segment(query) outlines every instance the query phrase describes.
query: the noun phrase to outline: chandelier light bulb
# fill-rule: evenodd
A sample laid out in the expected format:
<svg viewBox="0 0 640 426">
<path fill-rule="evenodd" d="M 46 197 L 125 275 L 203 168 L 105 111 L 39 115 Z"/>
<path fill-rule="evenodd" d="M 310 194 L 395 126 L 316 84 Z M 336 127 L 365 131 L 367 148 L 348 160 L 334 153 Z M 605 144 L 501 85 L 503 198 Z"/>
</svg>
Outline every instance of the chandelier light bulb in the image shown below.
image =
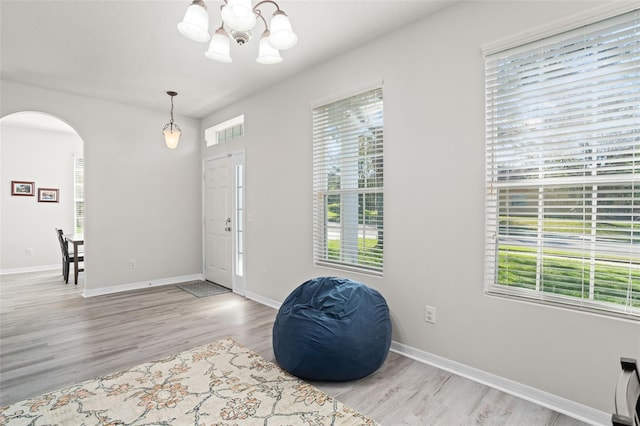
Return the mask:
<svg viewBox="0 0 640 426">
<path fill-rule="evenodd" d="M 178 24 L 177 27 L 181 34 L 190 39 L 199 42 L 207 42 L 210 38 L 208 31 L 208 15 L 205 4 L 202 0 L 194 0 L 187 10 L 184 17 L 183 21 Z"/>
</svg>

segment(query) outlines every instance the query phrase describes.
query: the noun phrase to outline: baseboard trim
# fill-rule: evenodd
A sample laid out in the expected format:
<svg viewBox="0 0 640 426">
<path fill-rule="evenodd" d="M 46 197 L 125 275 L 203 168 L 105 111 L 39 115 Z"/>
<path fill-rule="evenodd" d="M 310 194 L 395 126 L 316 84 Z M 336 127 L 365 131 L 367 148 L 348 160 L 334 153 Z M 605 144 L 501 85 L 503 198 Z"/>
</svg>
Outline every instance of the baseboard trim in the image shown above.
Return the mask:
<svg viewBox="0 0 640 426">
<path fill-rule="evenodd" d="M 6 275 L 23 273 L 36 272 L 46 271 L 59 269 L 62 271 L 62 267 L 60 263 L 52 265 L 45 265 L 29 267 L 21 268 L 15 268 L 0 270 L 0 275 Z"/>
<path fill-rule="evenodd" d="M 404 344 L 393 341 L 391 345 L 391 351 L 407 357 L 433 366 L 499 390 L 561 413 L 584 422 L 594 425 L 610 425 L 611 414 L 597 410 L 592 408 L 558 396 L 469 366 L 412 347 Z"/>
<path fill-rule="evenodd" d="M 91 289 L 84 289 L 82 296 L 86 298 L 109 294 L 117 293 L 154 287 L 177 284 L 190 281 L 203 280 L 204 278 L 203 274 L 192 274 L 194 275 L 189 275 L 139 282 L 130 283 L 114 286 Z"/>
<path fill-rule="evenodd" d="M 282 303 L 268 298 L 266 298 L 258 294 L 250 292 L 251 291 L 245 291 L 244 297 L 245 297 L 252 300 L 275 309 L 278 310 L 280 307 Z"/>
<path fill-rule="evenodd" d="M 415 360 L 441 369 L 515 396 L 566 415 L 592 425 L 610 425 L 611 414 L 575 402 L 541 390 L 469 366 L 398 342 L 392 340 L 391 351 Z M 262 296 L 252 292 L 246 291 L 245 297 L 278 310 L 282 303 Z"/>
</svg>

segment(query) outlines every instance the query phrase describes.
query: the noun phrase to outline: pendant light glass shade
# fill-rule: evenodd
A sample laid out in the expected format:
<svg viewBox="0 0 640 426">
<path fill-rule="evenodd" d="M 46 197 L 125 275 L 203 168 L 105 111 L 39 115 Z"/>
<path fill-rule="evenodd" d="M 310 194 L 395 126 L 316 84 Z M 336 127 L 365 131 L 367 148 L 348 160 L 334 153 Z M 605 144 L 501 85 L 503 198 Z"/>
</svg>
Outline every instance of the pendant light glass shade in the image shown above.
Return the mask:
<svg viewBox="0 0 640 426">
<path fill-rule="evenodd" d="M 256 23 L 256 17 L 251 0 L 228 0 L 227 4 L 222 7 L 221 14 L 223 21 L 231 28 L 238 31 L 247 31 L 252 29 Z"/>
<path fill-rule="evenodd" d="M 188 8 L 185 14 L 183 21 L 179 23 L 177 27 L 181 34 L 192 40 L 199 42 L 207 42 L 210 38 L 208 31 L 208 15 L 203 2 L 201 1 L 195 0 Z"/>
<path fill-rule="evenodd" d="M 163 130 L 166 146 L 170 149 L 174 149 L 178 146 L 179 140 L 181 133 L 181 131 L 178 125 L 170 123 L 171 124 L 167 124 Z"/>
<path fill-rule="evenodd" d="M 278 50 L 272 47 L 272 46 L 269 42 L 269 30 L 265 30 L 261 38 L 259 46 L 259 53 L 258 57 L 256 61 L 261 64 L 275 64 L 281 62 L 282 58 Z"/>
<path fill-rule="evenodd" d="M 212 36 L 209 48 L 206 53 L 205 51 L 205 56 L 210 59 L 225 63 L 231 63 L 232 59 L 230 55 L 230 41 L 228 33 L 221 27 L 215 32 L 216 33 Z"/>
<path fill-rule="evenodd" d="M 283 11 L 279 10 L 274 13 L 270 23 L 270 34 L 269 41 L 272 47 L 279 50 L 283 50 L 291 48 L 296 44 L 298 39 L 296 34 L 292 31 L 292 27 L 288 16 Z"/>
<path fill-rule="evenodd" d="M 165 93 L 167 93 L 171 98 L 171 102 L 170 121 L 165 125 L 163 129 L 163 133 L 166 145 L 170 149 L 174 149 L 178 146 L 179 140 L 181 134 L 181 130 L 179 126 L 174 123 L 173 116 L 173 97 L 177 95 L 177 92 L 169 91 Z"/>
</svg>

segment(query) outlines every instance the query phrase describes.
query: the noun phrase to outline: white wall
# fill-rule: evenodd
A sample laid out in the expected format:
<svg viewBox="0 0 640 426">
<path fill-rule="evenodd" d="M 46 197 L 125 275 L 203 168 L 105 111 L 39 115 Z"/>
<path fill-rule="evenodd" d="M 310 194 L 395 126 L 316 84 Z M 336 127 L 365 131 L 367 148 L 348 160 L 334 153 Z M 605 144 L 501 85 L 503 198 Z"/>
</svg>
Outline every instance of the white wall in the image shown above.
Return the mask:
<svg viewBox="0 0 640 426">
<path fill-rule="evenodd" d="M 73 161 L 74 155 L 82 156 L 82 141 L 77 134 L 20 127 L 8 125 L 4 121 L 0 126 L 0 179 L 2 191 L 1 198 L 2 213 L 0 217 L 0 228 L 2 232 L 0 248 L 0 270 L 6 271 L 53 266 L 61 267 L 61 254 L 54 228 L 61 228 L 66 232 L 73 232 L 74 224 L 74 202 Z M 35 196 L 11 196 L 10 185 L 13 180 L 35 182 Z M 37 188 L 59 188 L 59 203 L 37 202 Z M 27 249 L 31 249 L 31 254 L 27 255 Z"/>
<path fill-rule="evenodd" d="M 0 107 L 0 116 L 21 111 L 41 111 L 57 116 L 74 128 L 84 142 L 85 174 L 85 254 L 85 293 L 96 294 L 151 283 L 164 282 L 202 273 L 201 226 L 201 187 L 199 149 L 199 129 L 197 121 L 176 115 L 175 120 L 184 129 L 180 144 L 176 150 L 167 149 L 160 131 L 168 119 L 168 110 L 161 112 L 2 81 L 1 86 L 2 100 Z M 129 269 L 129 259 L 136 259 L 136 269 Z M 167 97 L 165 93 L 160 87 L 158 97 Z"/>
<path fill-rule="evenodd" d="M 602 2 L 461 2 L 401 31 L 391 34 L 202 119 L 202 129 L 244 113 L 246 136 L 227 144 L 203 149 L 203 156 L 246 147 L 247 244 L 246 257 L 246 292 L 280 303 L 295 286 L 316 275 L 347 275 L 380 290 L 390 305 L 396 341 L 605 412 L 613 411 L 613 392 L 619 371 L 619 356 L 640 357 L 640 324 L 632 322 L 486 296 L 483 283 L 484 202 L 484 66 L 481 45 L 578 13 Z M 385 254 L 383 278 L 347 274 L 337 270 L 315 267 L 312 260 L 312 149 L 310 105 L 378 80 L 384 80 L 385 136 Z M 437 307 L 437 325 L 424 322 L 425 304 Z"/>
</svg>

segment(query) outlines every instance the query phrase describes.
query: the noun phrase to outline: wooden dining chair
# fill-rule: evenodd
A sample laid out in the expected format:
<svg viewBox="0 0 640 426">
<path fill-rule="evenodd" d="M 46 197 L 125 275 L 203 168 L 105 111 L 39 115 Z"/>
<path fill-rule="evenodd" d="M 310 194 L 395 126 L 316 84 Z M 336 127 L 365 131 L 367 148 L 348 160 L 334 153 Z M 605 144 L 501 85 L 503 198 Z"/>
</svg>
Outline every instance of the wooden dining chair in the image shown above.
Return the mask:
<svg viewBox="0 0 640 426">
<path fill-rule="evenodd" d="M 69 252 L 69 245 L 63 235 L 63 230 L 55 227 L 61 250 L 62 260 L 63 276 L 66 284 L 68 284 L 70 268 L 70 264 L 74 262 L 74 254 Z M 84 261 L 84 256 L 79 253 L 78 256 L 78 261 Z"/>
</svg>

